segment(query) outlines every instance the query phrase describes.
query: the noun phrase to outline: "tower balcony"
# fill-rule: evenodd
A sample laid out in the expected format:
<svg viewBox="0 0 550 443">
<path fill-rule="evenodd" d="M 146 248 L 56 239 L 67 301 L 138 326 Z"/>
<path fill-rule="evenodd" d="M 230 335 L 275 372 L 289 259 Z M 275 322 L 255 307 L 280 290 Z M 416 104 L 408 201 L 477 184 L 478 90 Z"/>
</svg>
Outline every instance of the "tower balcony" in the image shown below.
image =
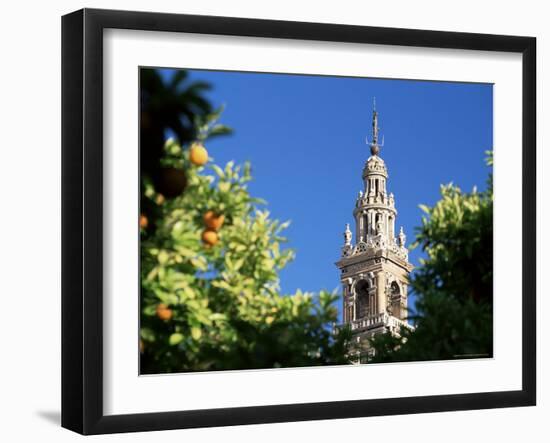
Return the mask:
<svg viewBox="0 0 550 443">
<path fill-rule="evenodd" d="M 385 312 L 373 315 L 372 315 L 338 325 L 337 328 L 342 328 L 349 325 L 353 334 L 385 328 L 391 332 L 397 334 L 402 326 L 412 331 L 415 328 L 404 320 L 398 318 Z"/>
</svg>

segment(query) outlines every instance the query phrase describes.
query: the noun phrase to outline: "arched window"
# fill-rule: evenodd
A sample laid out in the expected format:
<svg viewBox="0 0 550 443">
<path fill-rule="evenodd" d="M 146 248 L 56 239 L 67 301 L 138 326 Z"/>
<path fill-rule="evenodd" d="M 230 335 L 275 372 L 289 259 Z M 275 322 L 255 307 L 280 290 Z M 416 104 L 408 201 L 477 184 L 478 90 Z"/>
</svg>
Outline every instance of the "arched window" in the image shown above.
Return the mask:
<svg viewBox="0 0 550 443">
<path fill-rule="evenodd" d="M 398 318 L 403 318 L 403 313 L 401 309 L 401 290 L 399 285 L 396 281 L 392 281 L 390 288 L 390 297 L 391 309 L 392 315 Z"/>
<path fill-rule="evenodd" d="M 396 297 L 400 295 L 401 291 L 399 286 L 397 282 L 396 281 L 392 281 L 390 289 L 392 298 L 393 297 Z"/>
<path fill-rule="evenodd" d="M 359 319 L 368 316 L 369 312 L 369 282 L 366 280 L 361 280 L 357 282 L 355 287 L 356 301 L 356 318 Z"/>
</svg>

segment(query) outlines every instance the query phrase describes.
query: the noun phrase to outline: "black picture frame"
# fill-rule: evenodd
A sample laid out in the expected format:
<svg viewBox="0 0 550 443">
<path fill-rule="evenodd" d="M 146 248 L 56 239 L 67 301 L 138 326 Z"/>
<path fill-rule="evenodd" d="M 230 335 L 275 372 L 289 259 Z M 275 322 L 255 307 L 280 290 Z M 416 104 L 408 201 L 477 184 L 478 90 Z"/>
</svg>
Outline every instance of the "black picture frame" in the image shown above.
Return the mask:
<svg viewBox="0 0 550 443">
<path fill-rule="evenodd" d="M 83 434 L 94 434 L 343 418 L 536 405 L 536 75 L 536 38 L 525 37 L 401 29 L 221 17 L 84 9 L 63 16 L 62 21 L 62 426 Z M 109 28 L 308 40 L 509 52 L 522 54 L 522 182 L 523 186 L 522 231 L 522 390 L 493 392 L 299 404 L 290 404 L 106 416 L 103 412 L 103 345 L 102 341 L 103 289 L 103 182 L 103 111 L 103 31 Z"/>
</svg>

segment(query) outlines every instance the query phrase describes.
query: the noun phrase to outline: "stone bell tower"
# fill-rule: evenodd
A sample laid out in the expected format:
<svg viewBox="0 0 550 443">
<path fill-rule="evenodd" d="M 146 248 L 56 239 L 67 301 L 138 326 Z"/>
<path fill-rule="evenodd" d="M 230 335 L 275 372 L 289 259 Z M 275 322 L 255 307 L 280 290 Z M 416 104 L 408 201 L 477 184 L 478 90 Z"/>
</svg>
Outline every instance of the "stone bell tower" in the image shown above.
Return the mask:
<svg viewBox="0 0 550 443">
<path fill-rule="evenodd" d="M 360 362 L 364 361 L 372 351 L 369 347 L 369 338 L 376 334 L 387 332 L 398 334 L 401 326 L 412 328 L 405 320 L 407 309 L 408 276 L 414 267 L 408 262 L 408 250 L 406 246 L 406 239 L 402 226 L 397 236 L 395 229 L 397 212 L 393 193 L 387 193 L 388 172 L 385 163 L 379 155 L 383 142 L 379 144 L 378 114 L 374 106 L 372 126 L 372 139 L 369 144 L 371 155 L 365 163 L 362 174 L 364 186 L 357 197 L 353 214 L 355 225 L 355 245 L 352 241 L 352 233 L 348 223 L 346 226 L 340 260 L 336 264 L 341 272 L 341 281 L 343 289 L 343 323 L 351 327 L 353 339 L 349 351 L 353 361 Z"/>
</svg>

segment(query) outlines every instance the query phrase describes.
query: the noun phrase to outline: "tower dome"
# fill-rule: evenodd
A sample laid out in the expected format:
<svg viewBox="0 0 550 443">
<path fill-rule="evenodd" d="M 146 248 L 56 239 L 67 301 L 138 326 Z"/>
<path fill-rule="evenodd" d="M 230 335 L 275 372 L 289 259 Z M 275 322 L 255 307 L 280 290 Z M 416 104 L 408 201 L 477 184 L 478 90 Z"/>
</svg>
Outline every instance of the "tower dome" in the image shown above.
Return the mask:
<svg viewBox="0 0 550 443">
<path fill-rule="evenodd" d="M 377 175 L 382 176 L 386 179 L 388 178 L 388 173 L 387 168 L 383 159 L 377 155 L 372 155 L 366 162 L 363 171 L 363 178 L 364 180 L 369 177 Z"/>
</svg>

